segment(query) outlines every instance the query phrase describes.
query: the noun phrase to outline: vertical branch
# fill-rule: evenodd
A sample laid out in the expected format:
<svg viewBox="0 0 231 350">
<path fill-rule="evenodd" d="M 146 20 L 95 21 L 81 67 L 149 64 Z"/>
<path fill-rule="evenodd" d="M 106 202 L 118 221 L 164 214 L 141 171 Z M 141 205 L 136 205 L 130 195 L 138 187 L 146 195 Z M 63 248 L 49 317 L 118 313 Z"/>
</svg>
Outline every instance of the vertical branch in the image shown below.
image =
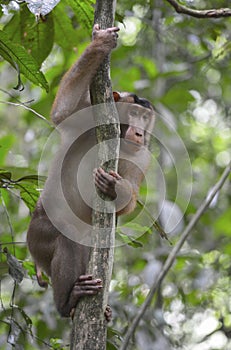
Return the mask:
<svg viewBox="0 0 231 350">
<path fill-rule="evenodd" d="M 100 278 L 103 283 L 103 289 L 97 295 L 86 297 L 81 299 L 77 306 L 73 323 L 71 342 L 71 350 L 79 350 L 102 350 L 106 349 L 106 334 L 107 326 L 104 314 L 107 304 L 109 284 L 111 279 L 111 275 L 113 263 L 115 224 L 115 209 L 113 203 L 109 201 L 103 201 L 103 209 L 100 199 L 95 197 L 93 208 L 95 208 L 92 215 L 93 231 L 93 241 L 87 273 L 93 274 L 95 278 Z M 117 170 L 117 163 L 119 155 L 119 123 L 112 93 L 110 77 L 110 57 L 107 57 L 102 63 L 96 75 L 93 80 L 90 90 L 92 104 L 97 105 L 94 109 L 94 114 L 96 125 L 96 131 L 97 141 L 99 145 L 99 152 L 98 156 L 101 164 L 106 170 Z M 113 26 L 114 18 L 115 0 L 97 0 L 96 3 L 94 22 L 100 25 L 100 28 L 105 29 Z"/>
</svg>

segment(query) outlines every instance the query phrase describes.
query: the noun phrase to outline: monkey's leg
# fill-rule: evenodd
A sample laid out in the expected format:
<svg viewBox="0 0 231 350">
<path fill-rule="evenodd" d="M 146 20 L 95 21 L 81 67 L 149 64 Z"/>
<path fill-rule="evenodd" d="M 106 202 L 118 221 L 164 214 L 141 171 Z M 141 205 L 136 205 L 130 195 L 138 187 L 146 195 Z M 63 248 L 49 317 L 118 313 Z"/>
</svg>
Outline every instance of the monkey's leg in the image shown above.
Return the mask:
<svg viewBox="0 0 231 350">
<path fill-rule="evenodd" d="M 102 288 L 102 281 L 99 279 L 93 279 L 92 275 L 85 275 L 87 263 L 89 256 L 89 248 L 74 242 L 68 239 L 61 234 L 57 241 L 53 259 L 52 258 L 51 271 L 51 279 L 54 292 L 54 297 L 57 308 L 60 314 L 65 317 L 69 317 L 72 313 L 72 309 L 75 308 L 80 297 L 89 295 L 90 296 L 98 293 Z"/>
</svg>

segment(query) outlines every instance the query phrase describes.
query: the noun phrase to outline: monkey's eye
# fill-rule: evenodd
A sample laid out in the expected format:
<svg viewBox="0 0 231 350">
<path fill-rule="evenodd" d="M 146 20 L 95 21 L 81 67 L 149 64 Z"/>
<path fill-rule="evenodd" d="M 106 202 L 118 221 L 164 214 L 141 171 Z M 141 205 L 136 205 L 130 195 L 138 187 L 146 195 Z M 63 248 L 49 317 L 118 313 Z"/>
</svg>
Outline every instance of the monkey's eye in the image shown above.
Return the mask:
<svg viewBox="0 0 231 350">
<path fill-rule="evenodd" d="M 130 110 L 130 115 L 133 117 L 138 117 L 139 115 L 139 111 L 137 109 L 134 109 Z"/>
<path fill-rule="evenodd" d="M 144 115 L 143 116 L 144 121 L 148 121 L 149 119 L 149 115 L 146 114 Z"/>
</svg>

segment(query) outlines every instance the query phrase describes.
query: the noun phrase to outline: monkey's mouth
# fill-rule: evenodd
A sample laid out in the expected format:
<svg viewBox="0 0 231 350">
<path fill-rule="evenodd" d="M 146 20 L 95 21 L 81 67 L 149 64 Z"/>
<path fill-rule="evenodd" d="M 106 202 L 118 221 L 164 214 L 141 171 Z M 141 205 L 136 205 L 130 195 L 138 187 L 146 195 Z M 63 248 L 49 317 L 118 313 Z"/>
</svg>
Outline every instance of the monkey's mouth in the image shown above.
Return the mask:
<svg viewBox="0 0 231 350">
<path fill-rule="evenodd" d="M 136 151 L 140 150 L 143 145 L 140 143 L 127 139 L 123 139 L 124 145 L 124 147 L 128 147 L 131 151 Z"/>
<path fill-rule="evenodd" d="M 141 143 L 133 141 L 128 139 L 124 139 L 125 142 L 129 144 L 135 145 L 139 147 L 143 146 L 141 144 Z"/>
</svg>

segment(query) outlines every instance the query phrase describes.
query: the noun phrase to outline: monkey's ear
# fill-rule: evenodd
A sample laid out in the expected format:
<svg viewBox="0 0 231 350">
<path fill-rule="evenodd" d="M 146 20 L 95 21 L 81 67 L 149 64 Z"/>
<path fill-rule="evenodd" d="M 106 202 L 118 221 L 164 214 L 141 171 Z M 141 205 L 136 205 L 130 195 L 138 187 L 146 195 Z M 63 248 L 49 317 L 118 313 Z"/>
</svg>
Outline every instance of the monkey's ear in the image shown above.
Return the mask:
<svg viewBox="0 0 231 350">
<path fill-rule="evenodd" d="M 113 93 L 114 101 L 117 102 L 119 101 L 121 97 L 119 92 L 117 92 L 113 91 Z"/>
</svg>

